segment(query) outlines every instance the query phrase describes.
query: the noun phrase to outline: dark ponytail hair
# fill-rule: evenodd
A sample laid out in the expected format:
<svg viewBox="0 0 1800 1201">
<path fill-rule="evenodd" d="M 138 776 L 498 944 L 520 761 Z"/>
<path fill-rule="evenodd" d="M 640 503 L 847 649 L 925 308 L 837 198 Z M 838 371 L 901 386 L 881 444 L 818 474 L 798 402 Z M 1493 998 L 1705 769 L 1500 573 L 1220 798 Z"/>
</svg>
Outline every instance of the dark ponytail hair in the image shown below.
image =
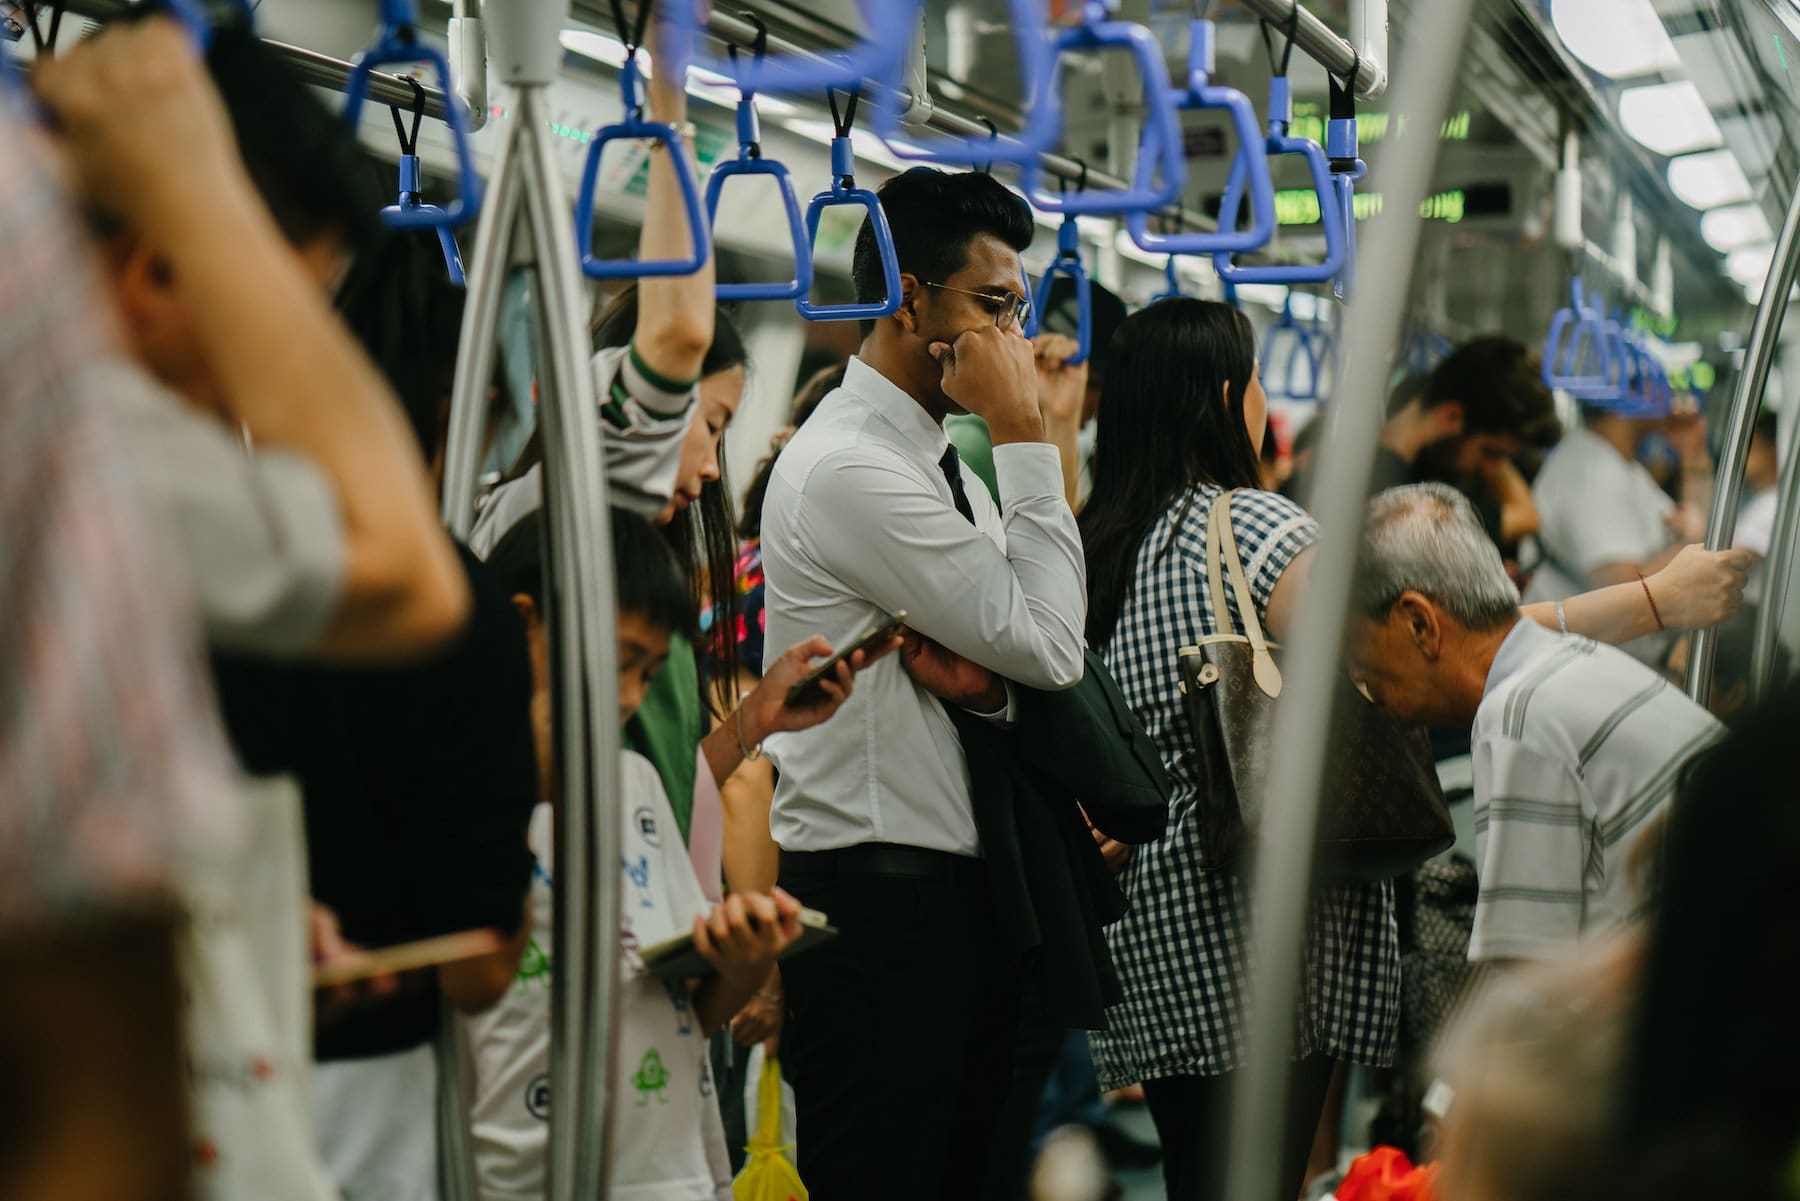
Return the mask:
<svg viewBox="0 0 1800 1201">
<path fill-rule="evenodd" d="M 1143 541 L 1155 523 L 1193 486 L 1204 483 L 1230 488 L 1258 488 L 1258 457 L 1243 420 L 1243 402 L 1256 366 L 1254 331 L 1245 315 L 1225 303 L 1173 297 L 1151 305 L 1122 321 L 1107 351 L 1107 368 L 1097 419 L 1092 492 L 1080 516 L 1089 588 L 1087 640 L 1097 650 L 1110 639 L 1125 604 Z"/>
</svg>

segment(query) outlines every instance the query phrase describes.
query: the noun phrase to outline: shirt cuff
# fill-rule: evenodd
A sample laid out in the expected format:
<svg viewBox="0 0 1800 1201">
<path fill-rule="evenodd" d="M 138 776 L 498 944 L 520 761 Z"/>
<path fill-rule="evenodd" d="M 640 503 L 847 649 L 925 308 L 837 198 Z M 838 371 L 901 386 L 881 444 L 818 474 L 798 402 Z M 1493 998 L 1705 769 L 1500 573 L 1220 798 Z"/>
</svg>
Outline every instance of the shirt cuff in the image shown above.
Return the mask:
<svg viewBox="0 0 1800 1201">
<path fill-rule="evenodd" d="M 1010 681 L 1003 681 L 1005 693 L 1005 703 L 1000 709 L 986 713 L 968 710 L 974 716 L 1001 728 L 1010 728 L 1016 723 L 1016 708 L 1014 688 Z"/>
<path fill-rule="evenodd" d="M 620 365 L 620 376 L 630 397 L 635 400 L 648 412 L 660 418 L 674 417 L 686 413 L 695 396 L 697 380 L 682 382 L 657 373 L 645 363 L 633 343 Z"/>
<path fill-rule="evenodd" d="M 992 448 L 993 463 L 1003 512 L 1010 514 L 1017 505 L 1026 500 L 1044 498 L 1062 500 L 1065 496 L 1060 455 L 1055 445 L 1041 442 L 1021 442 L 997 445 Z"/>
</svg>

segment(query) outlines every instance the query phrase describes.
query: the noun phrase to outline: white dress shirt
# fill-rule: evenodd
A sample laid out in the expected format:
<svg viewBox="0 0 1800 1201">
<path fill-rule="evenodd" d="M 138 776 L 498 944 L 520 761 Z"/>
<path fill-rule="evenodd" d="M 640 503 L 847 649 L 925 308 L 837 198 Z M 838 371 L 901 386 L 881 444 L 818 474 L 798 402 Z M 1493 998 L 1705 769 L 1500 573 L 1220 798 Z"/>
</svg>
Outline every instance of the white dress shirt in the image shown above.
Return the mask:
<svg viewBox="0 0 1800 1201">
<path fill-rule="evenodd" d="M 865 632 L 882 613 L 906 612 L 907 626 L 1018 684 L 1047 689 L 1072 687 L 1084 674 L 1085 565 L 1075 519 L 1065 500 L 1058 453 L 1045 442 L 995 446 L 994 465 L 1005 508 L 1004 519 L 973 472 L 962 473 L 975 524 L 958 514 L 939 463 L 949 444 L 944 433 L 914 399 L 858 358 L 851 358 L 842 387 L 830 394 L 777 458 L 763 513 L 762 548 L 767 600 L 767 658 L 817 633 L 839 646 Z M 832 720 L 810 731 L 772 737 L 767 750 L 781 773 L 770 820 L 775 841 L 786 850 L 817 851 L 881 841 L 974 856 L 980 853 L 960 739 L 937 699 L 912 682 L 895 655 L 860 674 L 850 700 Z"/>
</svg>

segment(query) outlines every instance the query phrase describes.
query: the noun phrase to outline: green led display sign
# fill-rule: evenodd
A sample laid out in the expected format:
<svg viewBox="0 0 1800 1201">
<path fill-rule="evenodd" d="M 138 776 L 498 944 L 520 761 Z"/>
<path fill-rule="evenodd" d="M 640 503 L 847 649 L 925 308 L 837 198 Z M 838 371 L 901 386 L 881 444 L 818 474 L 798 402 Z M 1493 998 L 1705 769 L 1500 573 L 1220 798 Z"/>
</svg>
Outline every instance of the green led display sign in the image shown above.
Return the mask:
<svg viewBox="0 0 1800 1201">
<path fill-rule="evenodd" d="M 1389 114 L 1379 111 L 1364 111 L 1357 114 L 1359 144 L 1366 146 L 1380 143 L 1392 133 L 1397 135 L 1405 130 L 1405 116 L 1391 120 Z M 1326 119 L 1323 108 L 1316 103 L 1302 102 L 1295 105 L 1290 131 L 1291 135 L 1308 138 L 1322 144 L 1326 137 Z M 1440 126 L 1440 141 L 1469 141 L 1472 125 L 1472 112 L 1464 108 L 1448 117 Z"/>
<path fill-rule="evenodd" d="M 1275 192 L 1274 199 L 1278 224 L 1298 226 L 1318 224 L 1322 217 L 1317 193 L 1310 189 L 1284 189 Z M 1467 213 L 1467 196 L 1463 190 L 1451 190 L 1428 197 L 1420 206 L 1420 217 L 1452 224 L 1460 223 Z M 1359 192 L 1353 196 L 1353 209 L 1356 220 L 1367 220 L 1383 210 L 1383 196 L 1377 192 Z"/>
</svg>

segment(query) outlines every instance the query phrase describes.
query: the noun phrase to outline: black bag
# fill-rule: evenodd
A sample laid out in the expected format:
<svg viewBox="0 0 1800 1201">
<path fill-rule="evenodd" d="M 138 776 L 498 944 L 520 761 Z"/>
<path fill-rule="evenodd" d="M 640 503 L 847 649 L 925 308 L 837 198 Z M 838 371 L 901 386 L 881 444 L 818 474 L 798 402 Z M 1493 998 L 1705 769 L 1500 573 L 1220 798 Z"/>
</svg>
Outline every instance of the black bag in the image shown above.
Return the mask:
<svg viewBox="0 0 1800 1201">
<path fill-rule="evenodd" d="M 1229 519 L 1230 490 L 1217 496 L 1207 516 L 1207 578 L 1215 617 L 1225 631 L 1178 651 L 1182 693 L 1197 751 L 1194 767 L 1200 788 L 1197 802 L 1202 866 L 1214 869 L 1247 868 L 1266 805 L 1269 769 L 1278 750 L 1272 738 L 1282 681 L 1274 646 L 1265 639 Z M 1319 870 L 1326 879 L 1369 882 L 1401 875 L 1453 845 L 1454 831 L 1424 728 L 1400 723 L 1382 713 L 1340 672 L 1342 687 L 1334 705 L 1334 726 L 1317 834 Z M 1233 630 L 1224 589 L 1228 577 L 1246 630 Z"/>
</svg>

